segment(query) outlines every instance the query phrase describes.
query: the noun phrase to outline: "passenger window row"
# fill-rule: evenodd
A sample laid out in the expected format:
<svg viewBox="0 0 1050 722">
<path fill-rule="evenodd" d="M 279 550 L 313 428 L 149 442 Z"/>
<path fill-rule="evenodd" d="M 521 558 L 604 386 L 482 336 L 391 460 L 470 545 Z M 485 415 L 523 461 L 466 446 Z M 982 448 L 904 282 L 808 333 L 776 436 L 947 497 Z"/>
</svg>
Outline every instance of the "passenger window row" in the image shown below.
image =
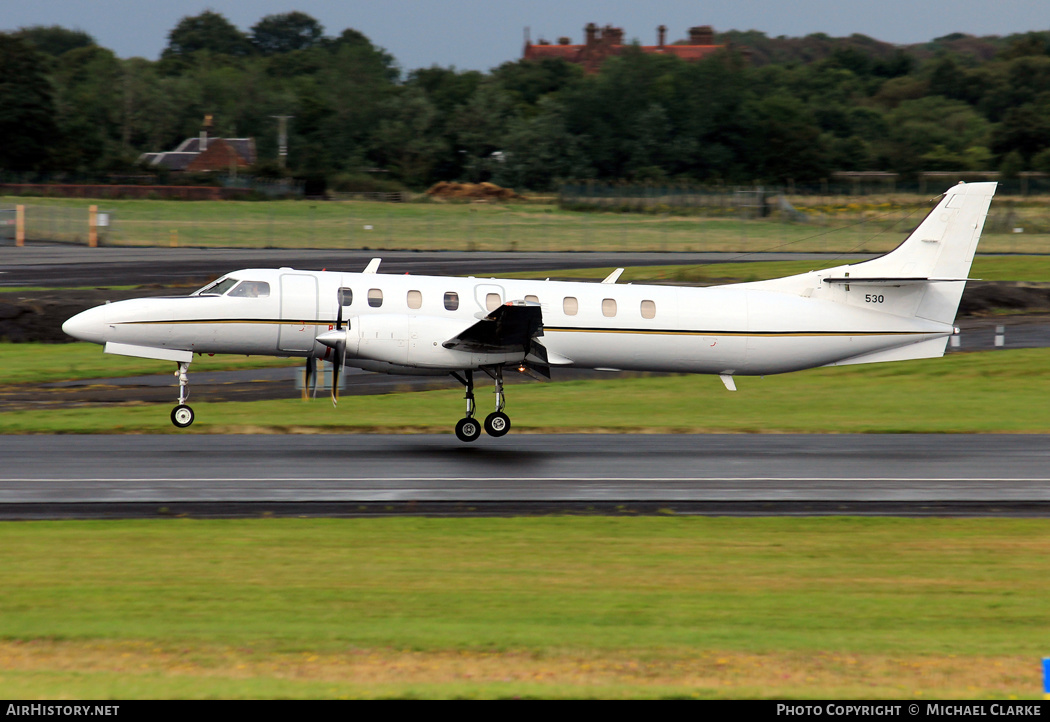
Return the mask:
<svg viewBox="0 0 1050 722">
<path fill-rule="evenodd" d="M 618 312 L 618 305 L 615 299 L 607 298 L 602 300 L 601 307 L 603 316 L 608 317 L 616 317 Z M 565 315 L 574 316 L 578 314 L 579 310 L 579 301 L 574 297 L 565 297 L 563 300 L 563 311 Z M 656 305 L 654 301 L 650 300 L 643 300 L 640 304 L 640 313 L 643 318 L 647 319 L 651 319 L 655 318 L 656 312 Z"/>
<path fill-rule="evenodd" d="M 370 307 L 377 308 L 383 305 L 384 296 L 382 289 L 372 288 L 367 291 L 367 302 Z M 604 317 L 617 317 L 618 309 L 617 300 L 610 298 L 602 299 L 601 308 Z M 443 298 L 444 308 L 449 311 L 457 311 L 460 304 L 458 292 L 445 292 Z M 565 315 L 574 316 L 579 313 L 579 301 L 574 297 L 564 297 L 562 307 Z M 640 304 L 640 315 L 646 319 L 654 319 L 656 314 L 656 303 L 651 300 L 643 300 Z M 420 309 L 422 305 L 422 292 L 410 289 L 407 293 L 407 304 L 410 309 Z M 342 306 L 352 305 L 353 297 L 352 288 L 339 288 L 338 295 L 339 301 Z M 486 308 L 491 311 L 498 307 L 502 301 L 498 293 L 487 293 L 486 298 Z M 540 303 L 536 295 L 525 295 L 525 301 L 533 303 Z"/>
</svg>

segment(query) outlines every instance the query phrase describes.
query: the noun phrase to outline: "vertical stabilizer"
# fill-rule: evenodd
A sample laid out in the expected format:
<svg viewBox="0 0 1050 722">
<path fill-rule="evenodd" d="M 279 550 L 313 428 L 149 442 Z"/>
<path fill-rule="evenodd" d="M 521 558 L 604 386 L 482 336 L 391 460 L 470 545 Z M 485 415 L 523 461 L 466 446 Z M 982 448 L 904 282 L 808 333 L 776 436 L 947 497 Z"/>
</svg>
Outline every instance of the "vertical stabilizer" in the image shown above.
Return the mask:
<svg viewBox="0 0 1050 722">
<path fill-rule="evenodd" d="M 983 182 L 968 184 L 961 183 L 949 189 L 938 204 L 901 246 L 885 256 L 850 266 L 850 276 L 857 278 L 922 278 L 929 279 L 914 316 L 949 324 L 953 322 L 977 246 L 997 183 Z"/>
</svg>

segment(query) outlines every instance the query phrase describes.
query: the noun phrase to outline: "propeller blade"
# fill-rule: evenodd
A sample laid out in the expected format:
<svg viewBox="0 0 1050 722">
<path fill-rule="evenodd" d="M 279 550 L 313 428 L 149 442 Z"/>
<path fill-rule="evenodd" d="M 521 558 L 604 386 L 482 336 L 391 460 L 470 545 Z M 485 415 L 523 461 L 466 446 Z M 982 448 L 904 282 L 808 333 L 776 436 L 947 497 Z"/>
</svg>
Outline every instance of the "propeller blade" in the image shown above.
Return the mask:
<svg viewBox="0 0 1050 722">
<path fill-rule="evenodd" d="M 313 356 L 306 358 L 305 375 L 302 396 L 303 400 L 307 400 L 310 389 L 316 394 L 317 375 L 316 360 Z"/>
<path fill-rule="evenodd" d="M 335 408 L 338 404 L 338 398 L 341 375 L 341 370 L 343 363 L 345 352 L 345 342 L 341 347 L 336 349 L 332 361 L 333 367 L 332 392 L 332 403 Z"/>
</svg>

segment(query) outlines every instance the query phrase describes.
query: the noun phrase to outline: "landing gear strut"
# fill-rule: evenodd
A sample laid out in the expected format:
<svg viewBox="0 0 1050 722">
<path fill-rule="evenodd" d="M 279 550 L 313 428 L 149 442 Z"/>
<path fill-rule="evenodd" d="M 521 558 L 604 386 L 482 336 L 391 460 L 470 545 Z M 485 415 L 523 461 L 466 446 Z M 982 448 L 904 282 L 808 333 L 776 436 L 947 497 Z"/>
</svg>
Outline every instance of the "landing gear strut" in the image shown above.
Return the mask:
<svg viewBox="0 0 1050 722">
<path fill-rule="evenodd" d="M 453 371 L 452 376 L 461 382 L 466 388 L 465 398 L 466 402 L 466 416 L 458 422 L 455 428 L 456 435 L 462 442 L 473 442 L 480 436 L 481 427 L 473 417 L 476 409 L 473 391 L 473 370 L 465 370 L 465 379 Z"/>
<path fill-rule="evenodd" d="M 503 385 L 502 366 L 496 366 L 493 370 L 483 369 L 494 381 L 495 406 L 496 410 L 487 416 L 484 423 L 484 429 L 490 436 L 500 437 L 506 434 L 510 428 L 510 419 L 503 411 L 505 404 Z M 465 378 L 454 372 L 452 376 L 461 382 L 466 388 L 465 398 L 467 403 L 466 416 L 457 423 L 455 431 L 457 436 L 461 441 L 468 442 L 475 441 L 481 434 L 482 426 L 474 417 L 476 410 L 474 395 L 473 371 L 465 370 Z"/>
<path fill-rule="evenodd" d="M 188 386 L 188 378 L 187 374 L 190 363 L 179 362 L 177 370 L 174 375 L 178 378 L 179 384 L 179 394 L 178 405 L 171 411 L 171 419 L 173 424 L 179 428 L 185 428 L 191 425 L 194 421 L 195 415 L 191 407 L 184 403 L 189 397 Z"/>
<path fill-rule="evenodd" d="M 494 379 L 495 411 L 487 416 L 485 422 L 485 430 L 490 436 L 500 437 L 506 434 L 510 428 L 510 419 L 503 411 L 505 404 L 505 399 L 503 391 L 503 385 L 502 366 L 495 366 L 495 373 L 485 370 Z"/>
</svg>

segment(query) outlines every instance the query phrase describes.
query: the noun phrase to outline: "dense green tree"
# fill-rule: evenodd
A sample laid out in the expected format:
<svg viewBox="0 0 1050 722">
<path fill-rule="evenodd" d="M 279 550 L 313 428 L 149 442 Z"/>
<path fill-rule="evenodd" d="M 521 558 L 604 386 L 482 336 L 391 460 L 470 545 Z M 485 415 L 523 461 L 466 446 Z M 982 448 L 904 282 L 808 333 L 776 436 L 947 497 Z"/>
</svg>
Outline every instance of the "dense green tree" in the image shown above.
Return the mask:
<svg viewBox="0 0 1050 722">
<path fill-rule="evenodd" d="M 74 49 L 96 45 L 95 39 L 89 34 L 80 30 L 71 30 L 58 25 L 45 26 L 40 25 L 20 28 L 14 35 L 28 41 L 39 51 L 45 54 L 56 58 Z"/>
<path fill-rule="evenodd" d="M 750 129 L 749 157 L 754 178 L 770 182 L 784 182 L 790 179 L 801 181 L 813 181 L 826 176 L 828 171 L 827 162 L 819 142 L 820 130 L 808 109 L 796 98 L 785 95 L 775 95 L 748 103 L 747 110 Z"/>
<path fill-rule="evenodd" d="M 1029 159 L 1044 149 L 1050 148 L 1050 90 L 1042 95 L 1037 103 L 1027 103 L 1007 111 L 1002 121 L 992 134 L 991 147 L 993 151 L 1001 156 L 1016 152 L 1024 159 Z"/>
<path fill-rule="evenodd" d="M 124 99 L 124 70 L 121 62 L 110 50 L 96 46 L 86 46 L 66 52 L 56 61 L 53 73 L 57 90 L 55 94 L 56 120 L 62 131 L 63 142 L 54 145 L 55 163 L 67 170 L 85 172 L 99 169 L 121 155 L 124 150 L 122 146 Z"/>
<path fill-rule="evenodd" d="M 252 46 L 247 35 L 240 31 L 221 14 L 207 9 L 199 15 L 184 17 L 168 35 L 168 44 L 162 53 L 162 59 L 185 59 L 200 51 L 206 51 L 215 55 L 246 56 L 252 52 Z"/>
<path fill-rule="evenodd" d="M 966 103 L 945 99 L 939 96 L 903 102 L 887 115 L 887 137 L 878 144 L 880 161 L 883 166 L 908 175 L 926 170 L 923 154 L 934 153 L 928 160 L 941 160 L 953 154 L 961 158 L 969 148 L 988 147 L 991 125 Z"/>
<path fill-rule="evenodd" d="M 382 106 L 382 116 L 373 135 L 374 150 L 373 155 L 380 163 L 394 172 L 398 178 L 407 184 L 418 186 L 425 184 L 430 177 L 430 170 L 442 154 L 444 141 L 432 131 L 438 112 L 419 88 L 408 88 L 385 101 Z"/>
<path fill-rule="evenodd" d="M 251 43 L 262 55 L 271 55 L 306 49 L 317 45 L 323 36 L 323 27 L 316 19 L 302 12 L 295 11 L 286 13 L 265 16 L 251 28 Z"/>
<path fill-rule="evenodd" d="M 535 107 L 542 97 L 559 91 L 580 81 L 584 74 L 582 67 L 559 59 L 543 59 L 539 61 L 520 61 L 503 63 L 491 73 L 497 83 L 514 98 L 516 103 L 523 107 Z"/>
<path fill-rule="evenodd" d="M 535 113 L 526 116 L 518 115 L 509 122 L 500 154 L 493 165 L 493 181 L 498 184 L 521 189 L 550 190 L 558 179 L 592 178 L 595 174 L 586 157 L 580 138 L 567 130 L 563 106 L 554 98 L 547 96 L 538 101 Z"/>
<path fill-rule="evenodd" d="M 910 177 L 924 170 L 1043 169 L 1050 143 L 1050 32 L 994 38 L 955 34 L 903 49 L 864 36 L 771 38 L 757 31 L 724 33 L 718 39 L 736 46 L 696 63 L 627 46 L 594 74 L 561 60 L 507 62 L 487 73 L 432 67 L 402 73 L 394 58 L 353 28 L 327 38 L 317 20 L 299 11 L 263 16 L 246 35 L 215 11 L 184 18 L 172 29 L 161 61 L 120 60 L 83 33 L 54 26 L 23 29 L 5 37 L 0 54 L 13 70 L 4 73 L 0 125 L 9 141 L 0 155 L 2 167 L 32 170 L 48 166 L 89 173 L 116 167 L 144 151 L 168 150 L 199 131 L 203 115 L 212 114 L 218 135 L 254 137 L 264 163 L 276 159 L 276 115 L 289 115 L 289 166 L 300 176 L 357 178 L 366 168 L 421 188 L 437 180 L 492 180 L 522 188 L 549 188 L 560 178 L 772 182 L 816 180 L 835 170 L 888 170 Z"/>
<path fill-rule="evenodd" d="M 470 98 L 453 113 L 452 125 L 455 150 L 462 156 L 464 179 L 473 182 L 487 181 L 492 175 L 493 154 L 502 150 L 503 141 L 508 125 L 514 114 L 514 102 L 510 95 L 497 84 L 490 82 L 481 85 Z"/>
<path fill-rule="evenodd" d="M 51 86 L 43 71 L 46 61 L 45 57 L 24 39 L 0 32 L 0 128 L 0 169 L 18 171 L 38 170 L 47 166 L 51 158 L 50 149 L 61 141 L 54 121 L 55 113 Z"/>
</svg>

